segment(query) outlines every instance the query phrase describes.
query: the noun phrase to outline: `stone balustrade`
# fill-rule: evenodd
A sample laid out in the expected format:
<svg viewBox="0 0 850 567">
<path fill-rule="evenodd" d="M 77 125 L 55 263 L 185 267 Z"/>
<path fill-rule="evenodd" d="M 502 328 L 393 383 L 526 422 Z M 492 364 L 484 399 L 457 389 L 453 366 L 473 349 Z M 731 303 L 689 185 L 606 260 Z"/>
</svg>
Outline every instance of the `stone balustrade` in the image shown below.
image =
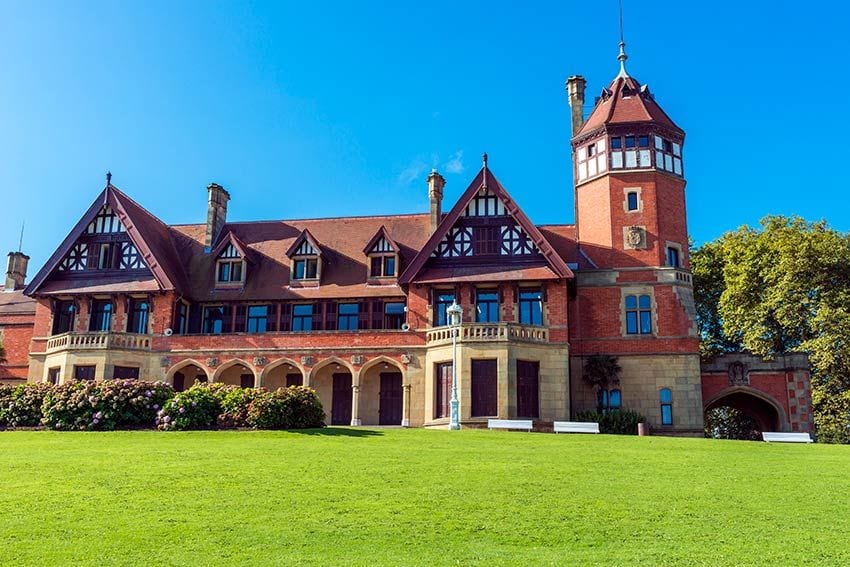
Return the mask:
<svg viewBox="0 0 850 567">
<path fill-rule="evenodd" d="M 500 322 L 502 323 L 465 323 L 458 330 L 458 343 L 487 342 L 524 342 L 547 343 L 549 339 L 549 333 L 547 328 L 541 327 Z M 451 326 L 443 326 L 426 331 L 426 342 L 428 346 L 434 346 L 451 343 L 454 330 Z"/>
<path fill-rule="evenodd" d="M 69 332 L 50 337 L 47 341 L 46 351 L 49 353 L 64 350 L 99 350 L 114 349 L 151 351 L 151 336 L 127 333 L 97 332 L 87 332 L 81 333 Z"/>
</svg>

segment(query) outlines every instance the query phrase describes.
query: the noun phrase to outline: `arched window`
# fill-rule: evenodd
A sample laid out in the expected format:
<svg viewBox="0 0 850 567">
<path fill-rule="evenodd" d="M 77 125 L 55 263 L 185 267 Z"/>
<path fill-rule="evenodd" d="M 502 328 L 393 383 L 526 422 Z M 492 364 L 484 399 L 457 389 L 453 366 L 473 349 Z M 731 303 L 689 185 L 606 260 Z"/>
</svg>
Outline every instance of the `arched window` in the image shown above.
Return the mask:
<svg viewBox="0 0 850 567">
<path fill-rule="evenodd" d="M 670 388 L 662 388 L 660 391 L 661 417 L 661 421 L 662 425 L 673 425 L 672 408 L 672 394 Z"/>
<path fill-rule="evenodd" d="M 610 410 L 619 410 L 621 407 L 621 391 L 618 389 L 612 389 L 609 394 L 609 402 L 608 406 Z"/>
</svg>

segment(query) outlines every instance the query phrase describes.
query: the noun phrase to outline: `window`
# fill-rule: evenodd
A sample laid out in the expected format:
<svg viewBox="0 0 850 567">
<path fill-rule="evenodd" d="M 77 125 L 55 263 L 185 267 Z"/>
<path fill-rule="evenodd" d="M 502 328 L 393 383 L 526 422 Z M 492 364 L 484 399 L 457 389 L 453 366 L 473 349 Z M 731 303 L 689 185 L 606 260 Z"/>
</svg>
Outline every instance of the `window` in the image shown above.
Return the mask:
<svg viewBox="0 0 850 567">
<path fill-rule="evenodd" d="M 313 328 L 313 304 L 294 304 L 292 310 L 292 331 L 311 331 Z"/>
<path fill-rule="evenodd" d="M 90 317 L 90 331 L 105 332 L 109 331 L 110 329 L 112 310 L 112 303 L 108 300 L 94 300 L 92 303 L 92 311 Z"/>
<path fill-rule="evenodd" d="M 127 333 L 147 334 L 148 330 L 149 311 L 150 307 L 149 301 L 142 299 L 130 299 L 128 307 Z"/>
<path fill-rule="evenodd" d="M 115 366 L 113 372 L 113 379 L 120 379 L 139 380 L 139 375 L 140 369 L 137 367 Z"/>
<path fill-rule="evenodd" d="M 395 276 L 395 268 L 396 260 L 394 255 L 392 256 L 371 256 L 370 273 L 370 277 L 391 277 Z"/>
<path fill-rule="evenodd" d="M 97 259 L 97 267 L 102 270 L 119 268 L 121 243 L 103 243 L 95 250 L 100 250 Z"/>
<path fill-rule="evenodd" d="M 47 382 L 53 385 L 58 385 L 60 377 L 60 367 L 49 368 L 47 378 Z"/>
<path fill-rule="evenodd" d="M 586 146 L 578 147 L 576 154 L 577 169 L 576 174 L 579 181 L 592 177 L 605 172 L 608 166 L 608 159 L 606 153 L 608 148 L 606 139 L 603 138 Z"/>
<path fill-rule="evenodd" d="M 57 301 L 55 305 L 53 328 L 53 334 L 58 334 L 73 331 L 74 327 L 76 312 L 76 307 L 73 301 Z"/>
<path fill-rule="evenodd" d="M 268 329 L 268 321 L 270 310 L 270 306 L 266 305 L 249 305 L 247 311 L 246 332 L 251 333 L 265 333 Z"/>
<path fill-rule="evenodd" d="M 596 147 L 595 142 L 594 144 L 590 144 L 587 148 L 587 156 L 590 157 L 596 155 Z"/>
<path fill-rule="evenodd" d="M 358 330 L 359 312 L 359 307 L 357 303 L 344 303 L 339 304 L 338 317 L 338 330 Z"/>
<path fill-rule="evenodd" d="M 224 330 L 224 308 L 220 306 L 204 308 L 203 327 L 203 332 L 207 334 L 221 334 Z"/>
<path fill-rule="evenodd" d="M 626 148 L 634 148 L 636 145 L 636 141 L 635 136 L 626 136 L 625 139 L 625 144 Z"/>
<path fill-rule="evenodd" d="M 435 405 L 434 418 L 446 418 L 450 417 L 450 405 L 452 382 L 452 362 L 440 363 L 435 364 Z"/>
<path fill-rule="evenodd" d="M 220 283 L 237 283 L 242 281 L 242 260 L 227 260 L 218 262 L 218 272 L 217 281 Z"/>
<path fill-rule="evenodd" d="M 680 267 L 679 250 L 677 247 L 667 246 L 667 265 L 673 267 Z"/>
<path fill-rule="evenodd" d="M 621 409 L 621 391 L 618 389 L 612 389 L 609 394 L 609 410 L 617 410 Z"/>
<path fill-rule="evenodd" d="M 483 323 L 499 322 L 499 295 L 497 290 L 476 290 L 476 322 Z"/>
<path fill-rule="evenodd" d="M 665 170 L 679 176 L 683 175 L 682 174 L 681 145 L 670 140 L 655 136 L 654 140 L 655 154 L 655 165 L 656 169 Z"/>
<path fill-rule="evenodd" d="M 621 149 L 622 147 L 622 138 L 620 137 L 613 137 L 615 138 L 611 138 L 611 149 Z"/>
<path fill-rule="evenodd" d="M 637 192 L 632 191 L 627 194 L 627 207 L 628 211 L 637 211 L 639 207 L 638 196 Z"/>
<path fill-rule="evenodd" d="M 96 365 L 83 365 L 81 366 L 74 366 L 74 380 L 94 380 L 96 372 Z"/>
<path fill-rule="evenodd" d="M 294 279 L 298 280 L 313 279 L 317 279 L 318 259 L 316 258 L 302 258 L 294 260 Z"/>
<path fill-rule="evenodd" d="M 673 425 L 672 408 L 672 394 L 670 388 L 664 388 L 660 390 L 661 420 L 662 425 Z"/>
<path fill-rule="evenodd" d="M 449 318 L 447 312 L 448 307 L 454 303 L 455 299 L 455 294 L 452 292 L 437 292 L 435 297 L 433 319 L 433 324 L 435 327 L 449 325 Z"/>
<path fill-rule="evenodd" d="M 651 299 L 649 295 L 627 295 L 625 299 L 626 317 L 626 330 L 627 334 L 652 334 L 651 311 Z"/>
<path fill-rule="evenodd" d="M 521 324 L 543 326 L 542 311 L 542 292 L 539 290 L 521 290 L 519 294 L 519 319 Z"/>
<path fill-rule="evenodd" d="M 178 301 L 176 308 L 175 331 L 178 334 L 186 334 L 188 331 L 188 305 L 182 301 Z"/>
<path fill-rule="evenodd" d="M 384 329 L 400 329 L 405 322 L 405 304 L 401 302 L 388 302 L 384 304 L 385 319 L 384 324 Z"/>
<path fill-rule="evenodd" d="M 612 389 L 610 390 L 599 390 L 597 393 L 597 411 L 600 413 L 606 413 L 610 411 L 615 411 L 621 409 L 621 394 L 619 389 Z"/>
<path fill-rule="evenodd" d="M 473 255 L 479 255 L 498 254 L 499 250 L 501 230 L 499 226 L 484 226 L 480 227 L 473 227 Z"/>
<path fill-rule="evenodd" d="M 650 144 L 649 143 L 649 136 L 647 135 L 642 135 L 638 137 L 638 146 L 641 148 L 648 148 Z"/>
</svg>

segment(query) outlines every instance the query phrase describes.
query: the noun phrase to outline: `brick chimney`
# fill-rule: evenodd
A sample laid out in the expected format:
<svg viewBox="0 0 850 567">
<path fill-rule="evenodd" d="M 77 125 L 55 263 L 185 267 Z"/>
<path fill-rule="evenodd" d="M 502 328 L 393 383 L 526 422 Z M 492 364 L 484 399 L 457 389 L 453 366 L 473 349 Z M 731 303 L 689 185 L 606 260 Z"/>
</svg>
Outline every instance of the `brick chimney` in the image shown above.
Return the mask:
<svg viewBox="0 0 850 567">
<path fill-rule="evenodd" d="M 25 286 L 29 256 L 28 256 L 19 251 L 17 252 L 10 252 L 8 255 L 8 266 L 6 274 L 4 289 L 6 291 L 22 290 Z"/>
<path fill-rule="evenodd" d="M 428 193 L 430 205 L 430 234 L 434 233 L 441 220 L 441 206 L 443 195 L 443 189 L 445 185 L 445 180 L 434 168 L 427 179 L 428 185 Z"/>
<path fill-rule="evenodd" d="M 585 99 L 585 93 L 586 81 L 583 76 L 576 75 L 568 78 L 566 82 L 566 88 L 568 95 L 568 99 L 571 110 L 571 137 L 575 136 L 584 124 L 583 110 Z"/>
<path fill-rule="evenodd" d="M 210 251 L 215 240 L 226 222 L 227 206 L 230 196 L 228 192 L 221 186 L 215 183 L 208 184 L 208 209 L 205 238 L 205 247 L 206 251 Z"/>
</svg>

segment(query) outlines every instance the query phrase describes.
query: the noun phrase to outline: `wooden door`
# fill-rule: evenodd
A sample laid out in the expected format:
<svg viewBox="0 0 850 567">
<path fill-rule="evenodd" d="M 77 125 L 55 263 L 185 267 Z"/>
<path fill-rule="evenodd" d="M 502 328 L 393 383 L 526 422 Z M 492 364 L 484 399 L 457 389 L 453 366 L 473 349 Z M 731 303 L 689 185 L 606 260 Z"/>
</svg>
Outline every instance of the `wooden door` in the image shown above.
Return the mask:
<svg viewBox="0 0 850 567">
<path fill-rule="evenodd" d="M 173 388 L 175 392 L 181 392 L 185 390 L 185 377 L 183 373 L 178 371 L 174 374 L 173 381 Z"/>
<path fill-rule="evenodd" d="M 435 368 L 435 405 L 434 418 L 443 418 L 450 417 L 450 406 L 452 383 L 452 363 L 438 363 Z"/>
<path fill-rule="evenodd" d="M 517 380 L 516 387 L 517 413 L 516 417 L 523 418 L 539 418 L 539 362 L 535 361 L 517 361 Z"/>
<path fill-rule="evenodd" d="M 254 388 L 254 376 L 251 374 L 241 374 L 240 377 L 240 386 L 243 388 Z"/>
<path fill-rule="evenodd" d="M 474 417 L 488 417 L 497 415 L 497 360 L 493 359 L 486 359 L 484 360 L 472 360 L 471 370 L 472 368 L 471 391 L 472 396 L 471 405 L 471 415 Z"/>
<path fill-rule="evenodd" d="M 401 372 L 389 372 L 380 374 L 380 386 L 379 425 L 400 425 L 402 420 L 403 399 L 402 376 Z"/>
<path fill-rule="evenodd" d="M 292 373 L 286 375 L 286 388 L 293 386 L 299 386 L 303 385 L 303 379 L 302 374 L 298 373 Z"/>
<path fill-rule="evenodd" d="M 333 378 L 331 425 L 350 425 L 352 414 L 352 378 L 350 373 L 334 373 Z"/>
</svg>

